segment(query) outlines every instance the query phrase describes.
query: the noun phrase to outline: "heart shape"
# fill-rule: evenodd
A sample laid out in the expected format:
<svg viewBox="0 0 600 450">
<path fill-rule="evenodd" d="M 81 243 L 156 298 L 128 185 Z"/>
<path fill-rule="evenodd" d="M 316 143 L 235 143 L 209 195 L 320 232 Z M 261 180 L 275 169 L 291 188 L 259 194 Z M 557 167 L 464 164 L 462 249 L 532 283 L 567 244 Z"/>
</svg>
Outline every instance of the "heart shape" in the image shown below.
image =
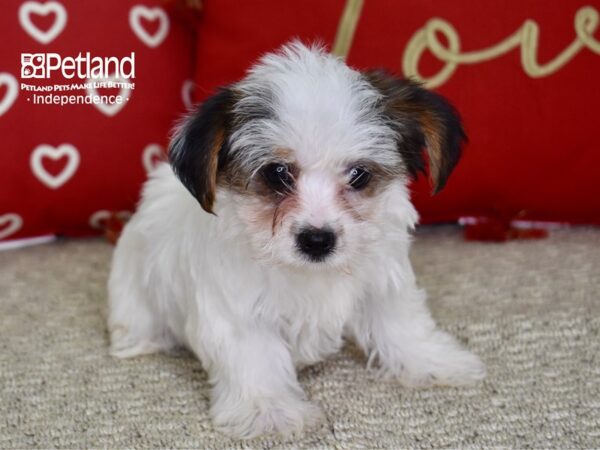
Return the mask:
<svg viewBox="0 0 600 450">
<path fill-rule="evenodd" d="M 23 29 L 34 39 L 43 44 L 47 44 L 56 38 L 62 32 L 66 25 L 67 21 L 67 11 L 61 3 L 54 1 L 49 1 L 43 4 L 33 1 L 26 1 L 21 6 L 18 13 L 19 21 Z M 39 29 L 31 20 L 31 14 L 46 15 L 53 12 L 57 15 L 51 27 L 45 31 Z"/>
<path fill-rule="evenodd" d="M 22 219 L 19 215 L 12 213 L 8 213 L 0 216 L 0 240 L 4 239 L 9 236 L 15 233 L 21 229 L 23 223 Z"/>
<path fill-rule="evenodd" d="M 161 44 L 167 36 L 169 29 L 169 18 L 163 9 L 158 7 L 150 8 L 140 5 L 136 5 L 130 10 L 129 19 L 130 27 L 140 40 L 150 47 L 154 48 Z M 146 29 L 141 25 L 141 17 L 149 21 L 159 20 L 159 25 L 156 31 L 152 34 L 148 33 Z"/>
<path fill-rule="evenodd" d="M 193 80 L 187 80 L 182 83 L 181 93 L 182 101 L 187 110 L 192 110 L 194 106 L 192 94 L 195 86 Z"/>
<path fill-rule="evenodd" d="M 164 151 L 163 147 L 158 144 L 150 144 L 145 147 L 142 156 L 142 162 L 145 169 L 148 174 L 152 172 L 157 166 L 159 162 L 166 161 L 166 155 Z"/>
<path fill-rule="evenodd" d="M 3 99 L 0 100 L 0 116 L 7 112 L 12 106 L 16 99 L 18 95 L 18 83 L 15 77 L 8 73 L 0 73 L 0 86 L 5 85 L 7 86 L 7 90 L 5 94 Z"/>
<path fill-rule="evenodd" d="M 125 100 L 120 104 L 116 102 L 112 104 L 106 103 L 92 103 L 101 113 L 109 117 L 116 115 L 127 103 L 131 95 L 131 89 L 123 86 L 120 89 L 119 95 Z M 113 75 L 106 78 L 91 78 L 87 80 L 88 85 L 87 92 L 89 96 L 98 96 L 100 95 L 97 90 L 93 85 L 96 81 L 98 83 L 105 82 L 128 83 L 129 81 L 123 78 Z"/>
<path fill-rule="evenodd" d="M 98 210 L 91 215 L 89 219 L 89 223 L 90 227 L 97 230 L 101 230 L 105 228 L 105 223 L 113 214 L 108 210 Z M 132 212 L 125 210 L 117 211 L 116 215 L 120 220 L 126 221 L 132 216 Z"/>
<path fill-rule="evenodd" d="M 80 157 L 78 150 L 72 144 L 62 144 L 55 148 L 46 144 L 41 144 L 35 148 L 31 155 L 30 164 L 32 171 L 39 180 L 51 189 L 57 189 L 68 181 L 76 171 L 79 165 Z M 55 160 L 63 158 L 67 157 L 67 163 L 63 168 L 59 174 L 55 175 L 49 173 L 43 166 L 43 158 L 49 158 Z"/>
</svg>

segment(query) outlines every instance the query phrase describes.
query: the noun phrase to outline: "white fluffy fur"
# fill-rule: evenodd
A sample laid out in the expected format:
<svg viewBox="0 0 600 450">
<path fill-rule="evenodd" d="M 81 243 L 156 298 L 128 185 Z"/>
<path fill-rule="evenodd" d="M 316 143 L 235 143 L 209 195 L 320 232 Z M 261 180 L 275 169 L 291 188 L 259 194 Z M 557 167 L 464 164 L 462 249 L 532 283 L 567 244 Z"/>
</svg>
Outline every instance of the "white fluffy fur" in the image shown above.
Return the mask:
<svg viewBox="0 0 600 450">
<path fill-rule="evenodd" d="M 211 413 L 216 425 L 233 435 L 244 438 L 270 433 L 290 434 L 321 421 L 321 410 L 307 400 L 296 378 L 296 367 L 317 362 L 339 349 L 345 337 L 355 340 L 366 352 L 370 367 L 411 387 L 438 384 L 461 385 L 483 378 L 485 369 L 477 357 L 462 348 L 453 338 L 436 328 L 426 306 L 425 294 L 417 287 L 409 259 L 409 233 L 418 218 L 402 177 L 388 184 L 382 192 L 366 201 L 350 196 L 347 200 L 370 220 L 358 222 L 335 201 L 341 169 L 348 161 L 370 158 L 381 164 L 396 163 L 391 131 L 370 115 L 379 94 L 343 63 L 319 50 L 295 44 L 278 54 L 267 56 L 238 87 L 250 97 L 260 83 L 270 86 L 276 94 L 271 106 L 279 119 L 250 130 L 239 130 L 232 140 L 232 150 L 240 153 L 279 146 L 293 149 L 303 171 L 298 183 L 300 205 L 286 217 L 277 234 L 249 219 L 260 204 L 223 187 L 217 191 L 214 216 L 205 212 L 165 163 L 157 168 L 146 185 L 138 211 L 126 226 L 115 251 L 109 283 L 111 354 L 123 358 L 169 349 L 178 343 L 189 347 L 201 361 L 212 383 Z M 307 223 L 316 226 L 329 225 L 341 234 L 335 256 L 323 263 L 309 263 L 296 254 L 293 235 L 296 226 Z M 373 148 L 384 148 L 374 156 Z"/>
</svg>

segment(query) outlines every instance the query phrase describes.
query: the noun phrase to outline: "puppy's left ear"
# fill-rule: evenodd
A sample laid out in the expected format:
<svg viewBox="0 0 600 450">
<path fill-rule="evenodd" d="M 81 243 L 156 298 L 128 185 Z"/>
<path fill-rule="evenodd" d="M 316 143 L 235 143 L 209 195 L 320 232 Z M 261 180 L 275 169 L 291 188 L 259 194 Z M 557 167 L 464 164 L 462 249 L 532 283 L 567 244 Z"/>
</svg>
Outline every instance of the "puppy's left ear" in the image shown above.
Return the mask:
<svg viewBox="0 0 600 450">
<path fill-rule="evenodd" d="M 223 88 L 214 95 L 206 100 L 194 113 L 187 118 L 174 134 L 169 150 L 169 161 L 176 175 L 207 212 L 212 213 L 215 197 L 218 172 L 222 170 L 228 161 L 228 140 L 230 132 L 232 119 L 232 111 L 234 104 L 234 94 L 230 88 Z"/>
<path fill-rule="evenodd" d="M 458 112 L 446 99 L 435 93 L 422 88 L 418 82 L 404 79 L 398 79 L 383 71 L 364 73 L 367 80 L 382 94 L 383 110 L 387 120 L 397 133 L 398 139 L 398 148 L 410 173 L 415 178 L 419 172 L 425 173 L 425 161 L 423 157 L 423 148 L 427 150 L 430 178 L 434 193 L 439 192 L 445 185 L 449 176 L 460 158 L 463 145 L 467 140 Z"/>
</svg>

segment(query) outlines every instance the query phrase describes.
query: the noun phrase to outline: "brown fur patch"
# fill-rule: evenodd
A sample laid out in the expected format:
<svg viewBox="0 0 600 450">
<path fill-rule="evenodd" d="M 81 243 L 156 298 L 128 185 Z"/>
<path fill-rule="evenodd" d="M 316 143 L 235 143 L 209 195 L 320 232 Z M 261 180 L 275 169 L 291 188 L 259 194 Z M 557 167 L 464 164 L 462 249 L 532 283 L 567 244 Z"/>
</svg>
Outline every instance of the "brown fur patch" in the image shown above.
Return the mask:
<svg viewBox="0 0 600 450">
<path fill-rule="evenodd" d="M 423 110 L 421 113 L 420 118 L 421 126 L 425 135 L 427 150 L 428 148 L 429 164 L 429 169 L 431 182 L 435 189 L 437 189 L 441 175 L 442 169 L 449 163 L 443 159 L 446 157 L 442 147 L 442 134 L 444 131 L 444 127 L 431 111 Z"/>
<path fill-rule="evenodd" d="M 217 173 L 219 157 L 219 153 L 223 145 L 225 133 L 224 129 L 218 129 L 214 141 L 210 149 L 207 174 L 208 176 L 207 189 L 202 190 L 203 194 L 199 200 L 203 208 L 208 211 L 211 211 L 214 203 L 217 181 Z"/>
<path fill-rule="evenodd" d="M 271 227 L 274 234 L 281 225 L 282 221 L 289 212 L 296 207 L 298 203 L 296 195 L 294 191 L 283 193 L 284 194 L 275 192 L 265 183 L 259 171 L 253 178 L 251 172 L 234 162 L 230 164 L 222 170 L 217 181 L 219 185 L 231 190 L 253 202 L 259 201 L 261 206 L 256 208 L 251 221 L 255 223 L 259 223 L 266 228 Z M 291 156 L 293 151 L 285 149 L 281 149 L 275 151 L 278 157 L 276 160 L 284 160 L 284 156 Z M 289 164 L 290 171 L 295 177 L 298 173 L 298 168 L 293 164 Z"/>
<path fill-rule="evenodd" d="M 219 172 L 216 183 L 220 186 L 226 187 L 233 190 L 239 194 L 249 194 L 248 188 L 250 181 L 250 173 L 238 165 L 233 162 L 231 162 Z"/>
<path fill-rule="evenodd" d="M 451 104 L 437 94 L 423 89 L 419 83 L 404 79 L 398 79 L 383 71 L 365 72 L 364 77 L 383 95 L 384 113 L 390 120 L 392 126 L 397 127 L 398 133 L 402 135 L 402 139 L 399 143 L 399 149 L 411 174 L 415 177 L 418 172 L 424 172 L 425 165 L 421 152 L 424 145 L 428 154 L 431 182 L 434 188 L 434 192 L 438 192 L 445 184 L 448 177 L 460 157 L 462 144 L 467 140 L 458 114 Z"/>
<path fill-rule="evenodd" d="M 381 189 L 385 185 L 404 173 L 403 168 L 399 165 L 393 168 L 387 167 L 385 168 L 370 161 L 358 161 L 353 165 L 365 168 L 371 175 L 371 179 L 364 189 L 357 191 L 361 196 L 368 198 L 374 197 Z"/>
<path fill-rule="evenodd" d="M 294 158 L 294 151 L 288 148 L 277 148 L 272 152 L 275 157 L 280 159 L 284 161 L 291 162 Z"/>
<path fill-rule="evenodd" d="M 273 235 L 276 233 L 277 229 L 281 227 L 282 222 L 287 214 L 298 206 L 298 203 L 296 195 L 290 195 L 286 197 L 275 206 L 275 210 L 273 214 L 272 225 L 272 231 Z"/>
<path fill-rule="evenodd" d="M 390 113 L 397 117 L 411 117 L 416 118 L 424 135 L 426 148 L 429 161 L 429 171 L 431 183 L 436 191 L 437 189 L 442 168 L 444 165 L 444 153 L 442 150 L 442 134 L 444 131 L 443 125 L 436 117 L 434 112 L 428 109 L 427 105 L 419 102 L 411 102 L 409 98 L 399 95 L 391 100 L 388 106 Z"/>
</svg>

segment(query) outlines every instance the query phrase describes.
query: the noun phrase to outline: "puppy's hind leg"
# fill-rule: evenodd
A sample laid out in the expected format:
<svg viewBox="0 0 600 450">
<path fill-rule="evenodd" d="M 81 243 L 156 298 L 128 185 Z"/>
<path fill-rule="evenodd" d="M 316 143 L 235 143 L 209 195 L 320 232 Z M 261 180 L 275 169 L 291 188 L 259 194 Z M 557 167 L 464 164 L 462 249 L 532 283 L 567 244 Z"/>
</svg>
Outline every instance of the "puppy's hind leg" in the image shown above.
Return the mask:
<svg viewBox="0 0 600 450">
<path fill-rule="evenodd" d="M 120 358 L 128 358 L 170 349 L 174 343 L 172 338 L 146 295 L 141 275 L 142 265 L 141 256 L 143 248 L 143 240 L 130 230 L 126 229 L 119 242 L 114 254 L 111 272 L 109 279 L 109 310 L 108 327 L 110 335 L 110 355 Z"/>
</svg>

